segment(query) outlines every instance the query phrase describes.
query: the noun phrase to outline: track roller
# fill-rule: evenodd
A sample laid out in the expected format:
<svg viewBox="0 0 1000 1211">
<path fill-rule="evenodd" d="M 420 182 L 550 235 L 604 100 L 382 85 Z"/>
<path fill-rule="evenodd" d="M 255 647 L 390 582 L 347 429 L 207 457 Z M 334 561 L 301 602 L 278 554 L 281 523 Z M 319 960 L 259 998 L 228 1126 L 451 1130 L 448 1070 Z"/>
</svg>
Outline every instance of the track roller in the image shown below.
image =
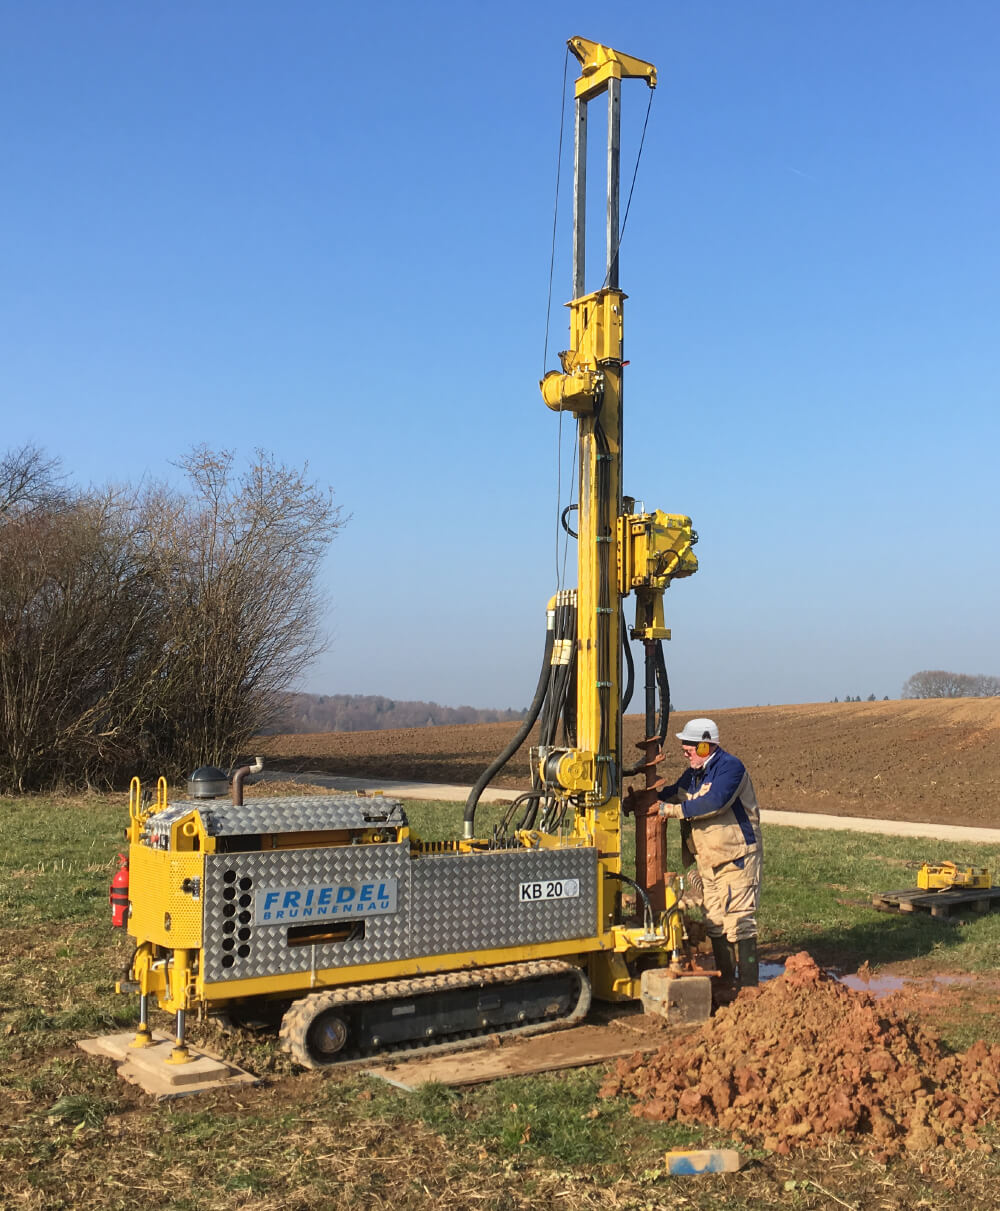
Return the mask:
<svg viewBox="0 0 1000 1211">
<path fill-rule="evenodd" d="M 285 1049 L 299 1066 L 309 1069 L 321 1069 L 337 1063 L 350 1037 L 350 1028 L 336 991 L 309 995 L 294 1003 L 283 1016 L 280 1029 L 280 1039 Z"/>
</svg>

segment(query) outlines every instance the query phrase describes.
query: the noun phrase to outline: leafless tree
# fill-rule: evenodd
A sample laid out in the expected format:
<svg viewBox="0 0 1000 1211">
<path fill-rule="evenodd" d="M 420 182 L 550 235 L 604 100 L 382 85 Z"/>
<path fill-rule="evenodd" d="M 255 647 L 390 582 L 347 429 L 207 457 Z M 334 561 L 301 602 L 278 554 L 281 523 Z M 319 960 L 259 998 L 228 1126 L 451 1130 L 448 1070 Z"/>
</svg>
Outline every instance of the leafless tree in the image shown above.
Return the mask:
<svg viewBox="0 0 1000 1211">
<path fill-rule="evenodd" d="M 282 694 L 322 648 L 317 572 L 322 554 L 344 521 L 330 494 L 261 452 L 242 475 L 233 474 L 234 456 L 198 448 L 182 463 L 192 488 L 186 494 L 158 486 L 83 492 L 63 490 L 54 478 L 55 465 L 30 448 L 0 460 L 0 676 L 0 789 L 29 789 L 61 783 L 115 783 L 131 772 L 179 774 L 205 762 L 228 764 L 279 708 Z"/>
<path fill-rule="evenodd" d="M 4 520 L 38 511 L 51 511 L 66 501 L 58 460 L 48 458 L 35 445 L 28 444 L 0 455 L 0 519 Z"/>
<path fill-rule="evenodd" d="M 324 648 L 319 626 L 323 603 L 317 582 L 318 565 L 330 541 L 346 520 L 329 492 L 308 481 L 304 472 L 278 465 L 262 451 L 244 474 L 234 475 L 232 454 L 199 447 L 182 463 L 192 489 L 173 523 L 170 543 L 159 550 L 165 591 L 162 633 L 169 658 L 159 710 L 148 729 L 152 755 L 162 764 L 228 763 L 270 721 L 299 674 Z"/>
<path fill-rule="evenodd" d="M 925 670 L 914 674 L 907 680 L 902 689 L 902 698 L 924 698 L 989 697 L 1000 695 L 1000 678 L 982 674 L 973 675 L 959 674 L 943 670 Z"/>
</svg>

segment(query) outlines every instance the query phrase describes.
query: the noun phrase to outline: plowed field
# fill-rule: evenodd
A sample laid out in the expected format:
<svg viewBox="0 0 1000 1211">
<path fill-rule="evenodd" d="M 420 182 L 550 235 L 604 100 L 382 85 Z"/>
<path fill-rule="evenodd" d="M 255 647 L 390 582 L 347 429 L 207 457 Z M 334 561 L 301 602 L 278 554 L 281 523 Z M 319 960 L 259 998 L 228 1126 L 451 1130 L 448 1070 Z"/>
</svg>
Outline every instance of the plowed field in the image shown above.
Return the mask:
<svg viewBox="0 0 1000 1211">
<path fill-rule="evenodd" d="M 763 808 L 859 817 L 1000 827 L 1000 698 L 788 705 L 696 712 L 711 715 L 719 724 L 723 746 L 743 758 L 751 772 Z M 490 724 L 371 732 L 270 736 L 257 742 L 271 769 L 320 772 L 371 779 L 374 789 L 380 780 L 406 780 L 471 785 L 517 732 L 517 724 Z M 526 744 L 490 785 L 524 790 L 528 785 Z M 665 777 L 675 778 L 684 767 L 673 735 L 695 712 L 672 714 L 663 769 Z M 627 716 L 624 728 L 626 760 L 637 758 L 636 744 L 644 730 L 641 717 Z"/>
</svg>

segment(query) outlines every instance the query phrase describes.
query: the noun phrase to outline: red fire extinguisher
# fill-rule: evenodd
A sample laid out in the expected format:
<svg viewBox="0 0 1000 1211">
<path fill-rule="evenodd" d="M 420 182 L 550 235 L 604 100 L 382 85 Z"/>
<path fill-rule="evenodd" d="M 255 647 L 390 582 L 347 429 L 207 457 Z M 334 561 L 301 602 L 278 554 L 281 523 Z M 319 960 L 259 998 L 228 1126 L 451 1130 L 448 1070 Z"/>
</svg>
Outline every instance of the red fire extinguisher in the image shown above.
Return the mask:
<svg viewBox="0 0 1000 1211">
<path fill-rule="evenodd" d="M 118 869 L 112 878 L 109 895 L 109 899 L 112 910 L 112 927 L 123 927 L 126 923 L 129 901 L 129 875 L 128 858 L 119 852 L 118 856 L 120 864 Z"/>
</svg>

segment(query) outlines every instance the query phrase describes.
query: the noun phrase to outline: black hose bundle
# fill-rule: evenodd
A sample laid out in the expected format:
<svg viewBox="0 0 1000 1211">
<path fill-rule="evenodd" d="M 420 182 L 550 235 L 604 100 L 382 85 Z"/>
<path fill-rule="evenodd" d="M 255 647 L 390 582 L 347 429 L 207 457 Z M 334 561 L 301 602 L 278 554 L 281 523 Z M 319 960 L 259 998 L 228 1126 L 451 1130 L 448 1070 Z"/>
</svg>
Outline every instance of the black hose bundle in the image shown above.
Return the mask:
<svg viewBox="0 0 1000 1211">
<path fill-rule="evenodd" d="M 466 839 L 474 836 L 475 811 L 483 791 L 497 772 L 504 767 L 528 736 L 542 708 L 548 687 L 552 653 L 555 640 L 555 627 L 547 629 L 541 671 L 533 700 L 524 721 L 513 739 L 503 751 L 487 768 L 474 785 L 467 800 L 464 815 L 464 831 Z"/>
<path fill-rule="evenodd" d="M 466 804 L 464 816 L 464 831 L 466 839 L 474 836 L 475 811 L 482 793 L 491 780 L 507 763 L 528 737 L 534 724 L 539 721 L 539 745 L 555 748 L 561 722 L 565 742 L 571 747 L 575 745 L 576 643 L 577 617 L 574 593 L 564 591 L 557 594 L 547 633 L 542 666 L 533 701 L 519 730 L 504 750 L 487 768 L 473 787 Z M 540 801 L 545 795 L 539 770 L 533 769 L 529 804 L 520 827 L 533 828 Z M 510 821 L 505 819 L 499 830 L 504 831 Z"/>
</svg>

